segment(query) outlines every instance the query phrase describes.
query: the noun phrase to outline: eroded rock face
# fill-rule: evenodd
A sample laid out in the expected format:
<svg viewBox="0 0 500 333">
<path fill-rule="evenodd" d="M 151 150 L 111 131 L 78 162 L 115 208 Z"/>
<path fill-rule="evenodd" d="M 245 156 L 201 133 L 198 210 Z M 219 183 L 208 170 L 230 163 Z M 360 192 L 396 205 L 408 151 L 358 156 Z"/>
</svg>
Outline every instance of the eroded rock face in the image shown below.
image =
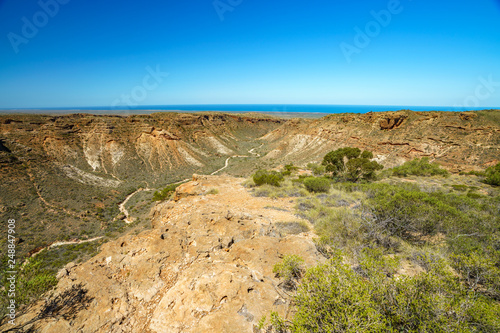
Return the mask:
<svg viewBox="0 0 500 333">
<path fill-rule="evenodd" d="M 104 245 L 100 254 L 83 264 L 66 266 L 57 277 L 61 278 L 54 294 L 61 294 L 75 286 L 81 286 L 85 291 L 86 307 L 66 319 L 56 316 L 35 321 L 25 328 L 32 327 L 39 332 L 252 332 L 259 319 L 273 310 L 286 317 L 289 304 L 272 271 L 274 264 L 280 261 L 283 255 L 296 254 L 303 257 L 307 265 L 313 265 L 324 260 L 317 251 L 309 233 L 281 237 L 273 226 L 273 222 L 296 221 L 296 217 L 284 210 L 268 210 L 266 206 L 281 206 L 293 212 L 293 202 L 252 197 L 240 184 L 242 180 L 238 178 L 210 176 L 195 176 L 193 180 L 178 189 L 179 201 L 161 203 L 152 209 L 153 229 L 135 236 L 130 235 Z M 43 301 L 19 319 L 18 323 L 26 323 L 37 316 L 43 308 Z M 217 188 L 219 195 L 200 195 L 207 189 Z M 183 196 L 183 188 L 190 194 Z"/>
<path fill-rule="evenodd" d="M 282 164 L 292 163 L 305 165 L 310 162 L 318 162 L 329 152 L 338 148 L 351 147 L 372 151 L 376 159 L 386 167 L 393 167 L 415 158 L 428 157 L 452 172 L 483 170 L 497 160 L 500 155 L 500 110 L 494 110 L 467 112 L 417 112 L 404 110 L 396 112 L 371 112 L 364 114 L 334 114 L 315 120 L 302 120 L 294 123 L 290 121 L 261 138 L 266 143 L 269 153 L 263 157 L 273 161 L 278 160 Z"/>
<path fill-rule="evenodd" d="M 384 130 L 388 130 L 396 128 L 402 125 L 405 120 L 408 117 L 405 115 L 397 114 L 382 119 L 379 121 L 380 127 L 380 128 Z"/>
</svg>

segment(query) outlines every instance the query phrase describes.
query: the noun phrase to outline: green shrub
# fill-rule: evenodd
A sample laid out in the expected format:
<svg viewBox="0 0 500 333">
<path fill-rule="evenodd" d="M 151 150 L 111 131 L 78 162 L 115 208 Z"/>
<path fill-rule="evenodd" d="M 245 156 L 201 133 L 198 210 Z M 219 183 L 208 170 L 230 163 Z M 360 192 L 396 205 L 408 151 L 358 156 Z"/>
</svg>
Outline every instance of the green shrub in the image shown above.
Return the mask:
<svg viewBox="0 0 500 333">
<path fill-rule="evenodd" d="M 273 273 L 275 273 L 279 278 L 283 279 L 284 285 L 290 287 L 294 287 L 297 280 L 301 278 L 303 271 L 303 264 L 304 260 L 300 257 L 296 255 L 287 255 L 283 257 L 282 261 L 274 265 L 273 269 Z"/>
<path fill-rule="evenodd" d="M 331 184 L 329 180 L 325 178 L 321 177 L 315 178 L 317 177 L 309 177 L 304 179 L 303 183 L 306 188 L 309 192 L 320 193 L 326 193 L 330 190 Z"/>
<path fill-rule="evenodd" d="M 487 184 L 491 185 L 500 186 L 500 164 L 499 162 L 496 166 L 488 167 L 490 168 L 486 169 L 484 182 Z"/>
<path fill-rule="evenodd" d="M 500 250 L 489 249 L 489 251 L 494 253 L 486 253 L 483 251 L 476 251 L 452 256 L 452 265 L 461 275 L 468 287 L 475 291 L 483 292 L 496 299 L 500 299 Z"/>
<path fill-rule="evenodd" d="M 357 181 L 361 179 L 369 180 L 374 178 L 376 170 L 382 170 L 384 167 L 375 161 L 371 161 L 373 154 L 368 151 L 361 152 L 359 148 L 355 148 L 345 147 L 347 148 L 342 148 L 329 152 L 324 158 L 322 163 L 326 168 L 326 172 L 331 172 L 332 176 L 351 181 Z"/>
<path fill-rule="evenodd" d="M 308 270 L 305 275 L 297 291 L 297 295 L 294 300 L 297 307 L 297 312 L 293 320 L 292 331 L 304 333 L 325 332 L 380 332 L 388 327 L 375 302 L 372 298 L 373 286 L 366 281 L 364 277 L 358 274 L 348 266 L 342 263 L 342 258 L 338 255 L 325 264 L 317 266 Z"/>
<path fill-rule="evenodd" d="M 57 280 L 55 276 L 55 272 L 51 271 L 47 268 L 47 263 L 40 259 L 32 258 L 27 261 L 23 266 L 17 264 L 14 270 L 18 272 L 16 279 L 16 296 L 15 294 L 16 306 L 19 308 L 34 302 L 40 298 L 43 294 L 53 288 L 57 284 Z M 2 304 L 7 300 L 6 290 L 0 292 L 2 294 Z M 7 286 L 7 277 L 9 276 L 4 275 L 4 285 Z"/>
<path fill-rule="evenodd" d="M 284 179 L 283 175 L 280 173 L 275 171 L 259 170 L 253 176 L 253 180 L 256 185 L 259 186 L 266 184 L 268 184 L 274 186 L 279 187 L 281 183 Z"/>
<path fill-rule="evenodd" d="M 435 163 L 429 163 L 429 157 L 423 157 L 423 158 L 405 162 L 402 166 L 396 167 L 392 169 L 392 175 L 400 177 L 405 177 L 409 175 L 422 176 L 435 176 L 433 175 L 447 176 L 449 175 L 448 171 L 440 168 L 439 164 Z"/>
<path fill-rule="evenodd" d="M 393 275 L 395 262 L 391 259 L 385 258 L 380 252 L 366 251 L 361 261 L 359 269 L 354 269 L 343 263 L 342 255 L 338 253 L 325 264 L 309 269 L 298 288 L 295 300 L 297 308 L 291 328 L 291 332 L 476 332 L 497 332 L 500 328 L 500 320 L 497 314 L 500 309 L 499 304 L 469 293 L 464 290 L 456 277 L 446 270 L 444 264 L 438 261 L 431 265 L 429 271 L 412 277 Z"/>
<path fill-rule="evenodd" d="M 213 188 L 206 192 L 207 195 L 214 195 L 219 194 L 219 190 L 215 188 Z"/>
<path fill-rule="evenodd" d="M 326 167 L 323 165 L 315 163 L 309 163 L 308 165 L 307 163 L 307 168 L 312 171 L 315 176 L 323 175 L 326 171 Z"/>
<path fill-rule="evenodd" d="M 286 165 L 285 165 L 283 170 L 281 172 L 282 175 L 285 176 L 290 176 L 292 173 L 293 172 L 298 170 L 298 167 L 297 167 L 292 164 L 288 164 Z"/>
<path fill-rule="evenodd" d="M 155 191 L 155 192 L 152 199 L 154 201 L 163 201 L 169 198 L 176 189 L 178 187 L 183 183 L 177 183 L 175 184 L 171 184 L 166 187 L 160 191 Z"/>
</svg>

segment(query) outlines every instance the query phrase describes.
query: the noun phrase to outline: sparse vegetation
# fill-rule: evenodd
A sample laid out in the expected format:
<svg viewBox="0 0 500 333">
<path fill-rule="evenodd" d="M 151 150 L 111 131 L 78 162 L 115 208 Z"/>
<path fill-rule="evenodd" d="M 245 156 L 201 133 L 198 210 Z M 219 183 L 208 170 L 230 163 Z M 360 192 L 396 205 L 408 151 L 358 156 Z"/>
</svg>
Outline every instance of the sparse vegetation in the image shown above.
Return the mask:
<svg viewBox="0 0 500 333">
<path fill-rule="evenodd" d="M 307 164 L 307 169 L 311 170 L 313 173 L 313 175 L 318 176 L 323 175 L 326 171 L 326 167 L 323 165 L 315 163 L 311 163 Z"/>
<path fill-rule="evenodd" d="M 297 167 L 292 164 L 286 164 L 281 172 L 281 174 L 284 176 L 290 176 L 292 173 L 293 172 L 298 170 L 298 167 Z"/>
<path fill-rule="evenodd" d="M 206 192 L 207 195 L 214 195 L 219 194 L 219 190 L 215 188 L 213 188 Z"/>
<path fill-rule="evenodd" d="M 398 167 L 392 168 L 392 175 L 400 177 L 406 177 L 410 175 L 421 176 L 433 176 L 437 175 L 444 176 L 448 176 L 449 172 L 441 168 L 438 164 L 434 162 L 430 163 L 428 157 L 424 157 L 420 159 L 417 158 L 411 161 L 406 162 L 402 165 Z"/>
<path fill-rule="evenodd" d="M 291 320 L 277 318 L 282 332 L 384 332 L 388 331 L 421 332 L 449 331 L 470 332 L 496 332 L 500 330 L 500 262 L 500 196 L 493 190 L 491 195 L 480 195 L 475 193 L 480 187 L 458 183 L 456 177 L 451 184 L 443 184 L 431 190 L 409 183 L 336 183 L 325 193 L 312 193 L 297 202 L 298 215 L 310 221 L 319 237 L 315 240 L 318 251 L 330 259 L 326 264 L 310 268 L 304 276 L 287 285 L 298 289 L 291 297 L 297 312 Z M 411 274 L 401 272 L 408 261 L 419 269 Z M 301 178 L 294 186 L 304 186 L 307 178 Z"/>
<path fill-rule="evenodd" d="M 281 234 L 285 236 L 285 235 L 298 234 L 309 231 L 310 229 L 306 222 L 304 221 L 300 221 L 296 222 L 277 222 L 275 225 L 277 229 Z"/>
<path fill-rule="evenodd" d="M 170 198 L 170 197 L 176 189 L 178 187 L 183 183 L 177 183 L 175 184 L 171 184 L 159 191 L 154 192 L 154 194 L 152 200 L 155 201 L 163 201 Z"/>
</svg>

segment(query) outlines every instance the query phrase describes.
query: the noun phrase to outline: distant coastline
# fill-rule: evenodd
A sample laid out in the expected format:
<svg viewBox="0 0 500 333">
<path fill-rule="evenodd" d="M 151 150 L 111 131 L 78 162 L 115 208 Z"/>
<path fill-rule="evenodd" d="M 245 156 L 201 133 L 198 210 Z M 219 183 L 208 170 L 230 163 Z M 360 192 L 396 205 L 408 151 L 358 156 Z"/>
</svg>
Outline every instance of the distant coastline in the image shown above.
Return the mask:
<svg viewBox="0 0 500 333">
<path fill-rule="evenodd" d="M 131 108 L 116 108 L 96 106 L 90 107 L 66 107 L 44 108 L 0 108 L 0 114 L 52 114 L 56 115 L 82 113 L 106 115 L 134 115 L 149 114 L 159 112 L 203 112 L 212 111 L 217 112 L 240 113 L 255 112 L 287 117 L 293 116 L 298 117 L 321 117 L 329 114 L 348 113 L 361 113 L 391 111 L 405 110 L 420 111 L 453 111 L 457 112 L 468 111 L 475 111 L 489 109 L 498 109 L 500 108 L 476 107 L 430 106 L 385 105 L 317 105 L 271 104 L 213 104 L 211 105 L 179 105 L 135 106 Z"/>
</svg>

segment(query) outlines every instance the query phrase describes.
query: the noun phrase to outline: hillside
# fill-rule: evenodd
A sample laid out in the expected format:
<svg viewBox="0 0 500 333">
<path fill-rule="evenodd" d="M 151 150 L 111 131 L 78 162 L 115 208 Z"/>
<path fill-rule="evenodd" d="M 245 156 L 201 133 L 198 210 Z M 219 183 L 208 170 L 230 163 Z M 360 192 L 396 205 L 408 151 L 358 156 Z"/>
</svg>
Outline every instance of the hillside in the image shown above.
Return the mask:
<svg viewBox="0 0 500 333">
<path fill-rule="evenodd" d="M 25 115 L 0 115 L 0 162 L 2 169 L 2 180 L 0 198 L 0 214 L 3 226 L 7 218 L 21 221 L 18 225 L 21 241 L 17 249 L 21 255 L 57 240 L 83 239 L 123 232 L 123 226 L 118 205 L 129 194 L 140 188 L 160 188 L 167 184 L 187 178 L 195 172 L 210 173 L 223 167 L 228 156 L 246 153 L 259 145 L 253 141 L 278 126 L 284 121 L 268 117 L 251 117 L 220 114 L 187 114 L 165 113 L 127 117 L 78 114 L 63 116 Z"/>
<path fill-rule="evenodd" d="M 343 147 L 356 147 L 372 151 L 379 162 L 388 167 L 396 166 L 414 158 L 428 156 L 452 172 L 480 170 L 498 163 L 500 159 L 500 110 L 456 113 L 452 112 L 420 112 L 406 111 L 359 114 L 335 114 L 315 120 L 294 119 L 261 138 L 267 143 L 270 150 L 264 159 L 278 159 L 283 162 L 305 163 L 315 160 L 319 161 L 327 152 Z"/>
<path fill-rule="evenodd" d="M 376 230 L 375 248 L 389 244 L 389 255 L 399 255 L 406 263 L 421 244 L 434 247 L 433 239 L 449 235 L 451 241 L 465 236 L 472 252 L 481 247 L 492 259 L 496 256 L 488 251 L 497 247 L 498 188 L 485 184 L 475 175 L 458 175 L 463 171 L 481 171 L 500 162 L 500 110 L 462 113 L 401 111 L 361 114 L 338 114 L 316 119 L 280 119 L 263 115 L 241 115 L 217 113 L 162 113 L 140 116 L 103 116 L 79 114 L 63 116 L 35 115 L 0 115 L 0 163 L 2 171 L 0 214 L 4 228 L 8 219 L 16 219 L 16 246 L 18 265 L 27 257 L 33 258 L 26 271 L 33 273 L 39 283 L 57 287 L 52 294 L 22 310 L 18 322 L 23 331 L 66 332 L 255 332 L 260 319 L 271 311 L 290 319 L 293 315 L 291 300 L 283 283 L 273 271 L 273 266 L 289 254 L 301 255 L 307 267 L 324 263 L 333 254 L 312 239 L 342 229 L 329 239 L 328 248 L 342 248 L 351 236 L 356 244 L 365 236 L 353 237 L 353 231 L 367 221 L 367 209 L 387 209 L 370 207 L 374 193 L 400 190 L 424 204 L 439 202 L 423 215 L 432 217 L 426 228 L 436 233 L 423 236 L 414 230 L 409 233 L 416 243 Z M 311 174 L 305 168 L 308 163 L 320 161 L 326 153 L 341 147 L 356 147 L 373 151 L 376 160 L 388 168 L 425 155 L 454 174 L 448 177 L 393 177 L 389 170 L 373 187 L 339 185 L 328 179 L 329 189 L 326 194 L 308 193 L 298 175 Z M 247 188 L 245 179 L 260 168 L 272 169 L 289 163 L 303 167 L 286 178 L 283 187 Z M 441 214 L 448 216 L 449 226 L 435 229 L 428 227 L 441 224 Z M 436 256 L 446 257 L 446 246 L 437 244 Z M 403 267 L 401 271 L 426 271 L 426 265 L 415 267 Z M 339 218 L 343 224 L 318 228 Z M 405 221 L 404 226 L 422 220 L 419 216 Z M 361 250 L 349 248 L 357 261 Z M 463 214 L 466 218 L 460 226 L 453 225 Z M 5 248 L 8 242 L 2 238 L 0 245 Z M 3 259 L 1 280 L 5 279 Z M 352 221 L 353 229 L 343 230 Z M 397 243 L 398 251 L 390 248 Z M 172 200 L 169 191 L 176 192 Z"/>
<path fill-rule="evenodd" d="M 273 267 L 285 254 L 301 254 L 310 266 L 324 260 L 317 251 L 309 234 L 285 235 L 275 226 L 275 222 L 293 222 L 297 218 L 291 213 L 294 205 L 287 200 L 276 201 L 268 198 L 255 198 L 241 185 L 242 179 L 228 177 L 195 175 L 192 181 L 178 188 L 176 202 L 165 202 L 158 205 L 151 212 L 153 229 L 136 235 L 124 236 L 103 246 L 99 254 L 86 263 L 68 266 L 60 272 L 58 285 L 55 293 L 65 295 L 60 301 L 60 310 L 49 313 L 43 301 L 32 307 L 29 313 L 18 319 L 19 327 L 44 332 L 229 332 L 251 332 L 257 321 L 273 307 L 283 316 L 290 309 L 286 296 L 278 287 L 280 282 L 271 271 Z M 279 205 L 283 210 L 266 209 L 272 205 Z M 209 194 L 210 189 L 217 189 L 219 194 Z M 78 301 L 70 298 L 75 295 L 82 295 Z M 76 285 L 81 289 L 73 290 Z"/>
</svg>

